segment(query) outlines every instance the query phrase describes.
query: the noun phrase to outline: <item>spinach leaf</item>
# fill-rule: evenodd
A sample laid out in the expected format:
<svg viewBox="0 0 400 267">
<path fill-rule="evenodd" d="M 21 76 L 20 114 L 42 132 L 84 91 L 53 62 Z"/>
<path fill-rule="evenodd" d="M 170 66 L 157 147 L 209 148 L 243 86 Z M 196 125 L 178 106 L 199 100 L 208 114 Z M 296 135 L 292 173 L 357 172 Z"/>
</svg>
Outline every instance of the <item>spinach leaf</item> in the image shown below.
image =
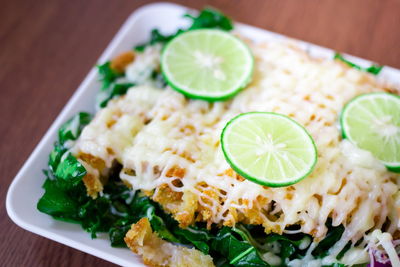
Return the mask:
<svg viewBox="0 0 400 267">
<path fill-rule="evenodd" d="M 158 71 L 154 70 L 152 73 L 151 77 L 155 82 L 155 86 L 159 88 L 164 88 L 167 84 L 167 83 L 164 78 L 162 74 Z"/>
<path fill-rule="evenodd" d="M 151 33 L 150 40 L 142 44 L 135 46 L 134 50 L 138 52 L 143 52 L 147 46 L 152 45 L 159 43 L 164 44 L 180 34 L 187 31 L 198 29 L 208 28 L 219 29 L 229 31 L 234 28 L 231 20 L 222 13 L 217 10 L 210 8 L 206 8 L 201 11 L 197 16 L 189 15 L 191 14 L 185 14 L 184 17 L 191 19 L 192 23 L 190 27 L 186 29 L 179 29 L 174 33 L 170 35 L 162 35 L 158 29 L 153 29 Z"/>
<path fill-rule="evenodd" d="M 147 46 L 156 44 L 157 43 L 161 43 L 163 44 L 169 41 L 181 33 L 185 31 L 181 29 L 178 29 L 174 34 L 168 35 L 162 35 L 158 29 L 153 29 L 151 32 L 150 39 L 149 41 L 140 45 L 135 46 L 134 49 L 135 51 L 139 52 L 143 52 Z"/>
<path fill-rule="evenodd" d="M 200 29 L 205 28 L 214 28 L 229 31 L 233 29 L 233 25 L 230 19 L 222 13 L 215 9 L 211 8 L 204 8 L 197 17 L 195 17 L 189 14 L 185 14 L 184 16 L 189 18 L 193 20 L 192 24 L 189 28 L 188 30 Z"/>
<path fill-rule="evenodd" d="M 74 199 L 70 198 L 69 194 L 58 187 L 56 180 L 52 180 L 48 178 L 44 182 L 43 187 L 45 191 L 44 195 L 42 196 L 37 204 L 37 209 L 42 212 L 54 216 L 61 216 L 73 214 L 78 208 L 78 202 Z"/>
<path fill-rule="evenodd" d="M 91 121 L 92 117 L 89 113 L 84 112 L 80 112 L 65 123 L 61 126 L 58 132 L 59 141 L 60 145 L 64 145 L 65 142 L 69 140 L 76 140 L 79 136 L 80 135 L 83 128 Z"/>
<path fill-rule="evenodd" d="M 91 233 L 93 238 L 96 237 L 96 233 L 101 232 L 113 232 L 113 246 L 117 246 L 121 245 L 124 236 L 129 229 L 125 227 L 127 229 L 122 233 L 119 226 L 126 226 L 136 222 L 131 214 L 128 203 L 126 201 L 126 194 L 129 194 L 129 189 L 122 182 L 115 180 L 111 180 L 105 187 L 103 191 L 103 195 L 93 199 L 90 198 L 86 203 L 82 205 L 79 211 L 79 215 L 82 220 L 82 227 L 87 231 Z M 126 225 L 120 223 L 126 221 Z M 118 239 L 122 235 L 122 240 Z"/>
<path fill-rule="evenodd" d="M 223 257 L 218 257 L 220 258 L 213 256 L 213 260 L 216 267 L 230 267 L 233 265 L 229 264 L 229 260 L 227 260 L 227 259 Z"/>
<path fill-rule="evenodd" d="M 103 195 L 95 199 L 90 199 L 83 205 L 81 207 L 79 214 L 82 221 L 82 227 L 87 231 L 91 233 L 93 238 L 96 237 L 97 232 L 108 232 L 112 247 L 127 247 L 123 239 L 126 233 L 130 228 L 131 224 L 137 222 L 134 212 L 129 205 L 132 192 L 120 180 L 113 178 L 104 186 Z"/>
<path fill-rule="evenodd" d="M 54 147 L 49 156 L 49 160 L 48 164 L 51 172 L 55 172 L 60 162 L 63 155 L 67 150 L 65 147 L 60 144 L 61 143 L 56 142 L 54 145 Z"/>
<path fill-rule="evenodd" d="M 144 217 L 148 218 L 152 228 L 161 238 L 171 242 L 179 242 L 179 240 L 174 236 L 166 225 L 164 219 L 156 214 L 157 204 L 152 201 L 146 196 L 139 192 L 136 192 L 133 197 L 131 196 L 132 192 L 125 192 L 125 197 L 123 197 L 124 193 L 119 193 L 121 198 L 125 198 L 125 202 L 120 201 L 118 206 L 113 203 L 113 208 L 121 215 L 120 219 L 114 222 L 114 224 L 110 226 L 108 231 L 110 235 L 110 239 L 113 246 L 126 246 L 123 239 L 126 233 L 131 228 L 131 224 L 135 223 Z M 119 185 L 127 189 L 130 190 L 123 185 Z M 117 194 L 113 193 L 109 197 Z M 161 215 L 165 216 L 167 215 L 163 214 Z"/>
<path fill-rule="evenodd" d="M 335 59 L 339 60 L 345 63 L 349 66 L 356 69 L 363 71 L 368 72 L 374 75 L 378 75 L 382 69 L 383 67 L 384 66 L 377 65 L 373 65 L 367 68 L 362 67 L 350 61 L 345 59 L 340 53 L 335 53 L 334 58 Z"/>
<path fill-rule="evenodd" d="M 72 187 L 77 185 L 82 179 L 86 174 L 86 170 L 83 166 L 75 157 L 70 154 L 68 154 L 66 158 L 60 161 L 59 165 L 58 165 L 55 173 L 55 177 L 57 178 L 59 182 L 62 187 Z"/>
<path fill-rule="evenodd" d="M 294 241 L 283 235 L 280 235 L 272 233 L 268 235 L 266 239 L 266 243 L 278 242 L 280 245 L 280 251 L 279 255 L 283 262 L 284 262 L 292 257 L 298 251 L 301 240 L 299 241 Z"/>
<path fill-rule="evenodd" d="M 126 247 L 126 244 L 124 240 L 126 234 L 130 229 L 133 222 L 128 218 L 124 218 L 115 222 L 110 228 L 108 232 L 109 232 L 109 236 L 112 248 L 113 247 Z"/>
<path fill-rule="evenodd" d="M 208 243 L 213 237 L 206 228 L 202 228 L 197 226 L 189 226 L 188 228 L 184 229 L 183 229 L 176 225 L 172 230 L 173 234 L 178 237 L 181 243 L 186 244 L 191 244 L 201 251 L 206 254 L 209 254 L 210 248 Z"/>
<path fill-rule="evenodd" d="M 307 241 L 311 241 L 311 237 L 309 235 L 303 234 L 300 235 L 300 238 L 293 235 L 280 235 L 273 233 L 272 233 L 268 235 L 266 239 L 266 243 L 278 242 L 280 244 L 281 250 L 279 254 L 279 255 L 283 262 L 287 260 L 296 258 L 300 258 L 302 257 L 304 253 L 300 247 L 301 243 Z"/>
<path fill-rule="evenodd" d="M 173 242 L 179 242 L 179 240 L 170 232 L 165 223 L 163 219 L 155 214 L 155 208 L 153 205 L 149 204 L 150 205 L 146 205 L 146 217 L 148 218 L 152 228 L 160 237 L 168 241 Z"/>
<path fill-rule="evenodd" d="M 123 73 L 119 73 L 110 68 L 110 61 L 108 61 L 101 65 L 98 65 L 97 67 L 100 78 L 99 80 L 102 82 L 102 89 L 106 89 L 107 88 L 119 77 L 123 76 Z"/>
<path fill-rule="evenodd" d="M 270 266 L 262 260 L 254 246 L 244 240 L 239 240 L 234 234 L 231 228 L 225 227 L 220 230 L 211 244 L 212 249 L 217 252 L 226 257 L 230 261 L 229 263 L 234 266 Z"/>
<path fill-rule="evenodd" d="M 313 249 L 312 255 L 318 258 L 322 258 L 328 255 L 328 250 L 338 241 L 339 241 L 344 231 L 344 227 L 345 226 L 341 225 L 336 227 L 329 226 L 329 228 L 328 232 L 326 236 L 317 246 L 314 250 Z M 330 224 L 330 222 L 327 223 Z"/>
<path fill-rule="evenodd" d="M 130 87 L 134 86 L 134 84 L 132 83 L 113 83 L 115 84 L 110 84 L 110 86 L 106 88 L 102 88 L 98 94 L 97 93 L 96 102 L 98 107 L 102 108 L 106 107 L 107 103 L 112 99 L 115 97 L 120 96 L 126 94 L 126 93 Z"/>
<path fill-rule="evenodd" d="M 347 265 L 340 263 L 334 263 L 330 265 L 324 265 L 321 267 L 344 267 Z"/>
<path fill-rule="evenodd" d="M 352 243 L 350 242 L 349 241 L 346 245 L 340 252 L 337 256 L 336 259 L 341 259 L 344 255 L 351 247 Z M 360 242 L 360 241 L 361 240 L 357 241 Z M 356 244 L 357 246 L 357 243 Z"/>
</svg>

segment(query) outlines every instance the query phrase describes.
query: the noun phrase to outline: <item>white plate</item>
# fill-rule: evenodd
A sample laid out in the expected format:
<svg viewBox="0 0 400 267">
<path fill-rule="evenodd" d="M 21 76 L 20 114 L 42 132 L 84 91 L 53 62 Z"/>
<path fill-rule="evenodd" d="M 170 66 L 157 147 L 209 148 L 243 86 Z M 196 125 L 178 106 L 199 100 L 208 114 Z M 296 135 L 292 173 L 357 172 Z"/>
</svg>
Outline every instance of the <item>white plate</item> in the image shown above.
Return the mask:
<svg viewBox="0 0 400 267">
<path fill-rule="evenodd" d="M 140 258 L 127 249 L 117 248 L 112 248 L 106 235 L 99 236 L 99 238 L 92 240 L 89 234 L 82 230 L 80 226 L 53 220 L 50 216 L 37 211 L 36 204 L 43 193 L 41 186 L 45 178 L 41 170 L 46 167 L 49 153 L 57 136 L 57 131 L 61 124 L 79 111 L 94 112 L 95 96 L 99 89 L 100 85 L 97 79 L 96 69 L 92 69 L 62 111 L 18 173 L 9 188 L 6 201 L 7 212 L 11 219 L 18 225 L 27 230 L 114 263 L 125 266 L 143 266 Z M 185 7 L 168 3 L 157 3 L 144 6 L 135 11 L 127 20 L 104 52 L 98 62 L 102 63 L 121 52 L 131 49 L 134 45 L 146 41 L 149 37 L 151 29 L 157 27 L 164 33 L 172 33 L 179 27 L 185 27 L 189 22 L 181 16 L 189 10 Z M 287 40 L 287 37 L 254 27 L 237 23 L 236 27 L 243 35 L 256 41 L 270 40 L 275 41 Z M 312 55 L 332 58 L 334 51 L 300 41 L 295 41 Z M 386 66 L 379 76 L 383 79 L 399 85 L 400 81 L 400 71 Z M 349 56 L 345 56 L 351 60 L 362 65 L 369 66 L 369 61 Z"/>
</svg>

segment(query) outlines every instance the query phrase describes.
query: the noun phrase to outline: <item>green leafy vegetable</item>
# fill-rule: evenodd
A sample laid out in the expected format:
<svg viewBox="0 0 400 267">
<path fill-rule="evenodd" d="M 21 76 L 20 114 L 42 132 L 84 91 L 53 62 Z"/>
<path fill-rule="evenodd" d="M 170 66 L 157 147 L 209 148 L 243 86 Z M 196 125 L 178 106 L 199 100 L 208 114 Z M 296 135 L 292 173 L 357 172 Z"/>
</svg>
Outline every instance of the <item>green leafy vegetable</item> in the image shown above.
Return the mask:
<svg viewBox="0 0 400 267">
<path fill-rule="evenodd" d="M 164 88 L 167 84 L 162 74 L 158 71 L 154 70 L 151 76 L 152 80 L 155 81 L 155 86 L 159 88 Z"/>
<path fill-rule="evenodd" d="M 71 140 L 76 140 L 79 136 L 84 126 L 85 126 L 91 121 L 92 117 L 89 113 L 84 112 L 80 112 L 65 123 L 61 126 L 58 133 L 60 145 L 63 145 L 66 141 Z"/>
<path fill-rule="evenodd" d="M 99 65 L 97 66 L 99 75 L 100 76 L 100 80 L 102 83 L 102 89 L 106 89 L 107 88 L 118 78 L 124 75 L 122 74 L 124 73 L 119 73 L 110 68 L 110 61 L 108 61 L 101 65 Z"/>
<path fill-rule="evenodd" d="M 137 217 L 136 221 L 144 217 L 148 218 L 153 230 L 157 232 L 161 238 L 165 239 L 171 242 L 179 242 L 179 240 L 170 232 L 165 223 L 163 219 L 156 214 L 156 204 L 144 195 L 138 192 L 135 197 L 132 207 L 135 211 Z"/>
<path fill-rule="evenodd" d="M 301 234 L 302 238 L 297 240 L 292 238 L 294 237 L 289 238 L 289 235 L 280 235 L 273 233 L 272 233 L 268 235 L 266 239 L 266 243 L 271 243 L 276 242 L 280 244 L 281 250 L 279 254 L 279 255 L 284 263 L 287 259 L 288 260 L 296 258 L 300 258 L 304 255 L 300 248 L 300 244 L 306 240 L 304 239 L 309 239 L 307 240 L 311 241 L 311 237 L 307 235 L 302 235 Z"/>
<path fill-rule="evenodd" d="M 213 240 L 211 246 L 213 250 L 219 253 L 224 256 L 230 261 L 229 264 L 236 266 L 270 266 L 262 260 L 254 246 L 245 240 L 239 240 L 234 234 L 231 228 L 225 227 L 221 229 Z"/>
<path fill-rule="evenodd" d="M 177 238 L 179 238 L 180 242 L 184 244 L 191 244 L 195 247 L 201 251 L 206 254 L 209 254 L 210 249 L 209 242 L 213 238 L 212 236 L 206 228 L 202 228 L 197 226 L 191 226 L 185 229 L 180 228 L 178 225 L 174 225 L 176 226 L 172 229 L 172 231 Z"/>
<path fill-rule="evenodd" d="M 56 142 L 52 151 L 49 156 L 49 161 L 48 166 L 49 164 L 50 171 L 55 172 L 61 160 L 61 158 L 63 155 L 67 150 L 65 147 L 60 144 L 61 143 Z"/>
<path fill-rule="evenodd" d="M 356 69 L 363 71 L 368 72 L 374 75 L 378 75 L 382 69 L 383 67 L 384 66 L 377 65 L 373 65 L 367 68 L 362 67 L 352 62 L 347 60 L 339 53 L 335 53 L 334 59 L 335 59 L 339 60 L 345 63 L 349 66 Z"/>
<path fill-rule="evenodd" d="M 82 129 L 89 123 L 92 117 L 89 113 L 80 112 L 61 126 L 58 132 L 58 142 L 56 142 L 52 151 L 49 156 L 49 170 L 46 172 L 48 177 L 56 178 L 58 187 L 72 187 L 78 184 L 86 174 L 86 170 L 76 158 L 70 154 L 66 155 L 65 154 L 68 149 L 65 145 L 67 141 L 72 141 L 77 139 L 81 133 Z"/>
<path fill-rule="evenodd" d="M 134 86 L 134 84 L 132 83 L 113 83 L 115 84 L 110 84 L 110 86 L 106 88 L 102 88 L 98 94 L 96 99 L 97 105 L 98 107 L 102 108 L 106 107 L 107 103 L 112 99 L 118 96 L 124 95 L 130 87 Z"/>
<path fill-rule="evenodd" d="M 103 108 L 107 105 L 108 101 L 115 97 L 126 94 L 127 90 L 135 84 L 131 83 L 117 83 L 116 80 L 124 75 L 123 73 L 119 73 L 110 68 L 110 62 L 108 61 L 103 64 L 98 66 L 97 66 L 100 79 L 101 83 L 102 81 L 102 86 L 98 94 L 96 99 L 97 107 Z"/>
<path fill-rule="evenodd" d="M 169 41 L 176 36 L 183 32 L 185 32 L 181 29 L 180 29 L 175 33 L 171 35 L 162 35 L 158 29 L 153 29 L 151 32 L 150 39 L 148 42 L 134 47 L 134 50 L 138 52 L 143 52 L 147 46 L 156 44 L 157 43 L 165 43 Z"/>
<path fill-rule="evenodd" d="M 329 225 L 329 230 L 326 236 L 318 245 L 313 251 L 312 254 L 316 257 L 320 258 L 324 257 L 329 254 L 328 253 L 329 248 L 330 248 L 338 241 L 339 241 L 344 231 L 344 227 L 345 226 L 341 225 L 337 227 L 333 227 Z M 328 224 L 331 224 L 330 220 L 329 222 L 328 220 Z"/>
<path fill-rule="evenodd" d="M 321 267 L 344 267 L 347 265 L 340 263 L 334 263 L 330 265 L 324 265 Z"/>
<path fill-rule="evenodd" d="M 60 190 L 58 186 L 56 181 L 49 179 L 48 177 L 42 187 L 45 189 L 45 194 L 41 197 L 37 205 L 38 210 L 44 213 L 54 216 L 63 216 L 66 214 L 72 214 L 76 211 L 78 207 L 78 203 L 68 195 L 68 193 L 63 190 Z M 72 219 L 72 215 L 70 218 Z"/>
<path fill-rule="evenodd" d="M 112 247 L 126 247 L 126 244 L 124 240 L 126 234 L 129 230 L 131 228 L 131 224 L 133 224 L 128 220 L 130 219 L 122 219 L 117 221 L 114 225 L 110 227 L 109 234 L 110 241 Z"/>
<path fill-rule="evenodd" d="M 214 28 L 229 31 L 233 29 L 233 25 L 230 19 L 227 17 L 222 13 L 215 9 L 209 8 L 204 8 L 197 17 L 193 16 L 189 14 L 183 15 L 193 20 L 192 24 L 189 28 L 188 30 L 200 29 L 205 28 Z"/>
<path fill-rule="evenodd" d="M 201 11 L 198 16 L 194 16 L 189 14 L 185 14 L 184 17 L 191 19 L 192 23 L 190 27 L 186 29 L 179 29 L 174 33 L 170 35 L 162 35 L 158 29 L 153 29 L 151 33 L 150 40 L 147 42 L 134 47 L 134 50 L 138 52 L 143 52 L 147 46 L 152 45 L 159 43 L 163 44 L 169 41 L 178 35 L 184 32 L 192 30 L 206 28 L 210 28 L 219 29 L 227 31 L 233 29 L 233 25 L 230 19 L 222 13 L 217 10 L 210 8 L 206 8 Z"/>
<path fill-rule="evenodd" d="M 75 157 L 70 154 L 68 154 L 66 158 L 61 161 L 58 166 L 55 173 L 54 173 L 56 178 L 58 179 L 60 186 L 71 187 L 76 186 L 82 179 L 86 174 L 86 170 L 83 166 Z"/>
<path fill-rule="evenodd" d="M 98 232 L 109 232 L 116 223 L 124 219 L 127 220 L 131 225 L 134 221 L 129 213 L 129 205 L 126 201 L 129 194 L 129 189 L 119 181 L 114 178 L 104 187 L 103 194 L 95 199 L 88 198 L 84 204 L 80 206 L 79 213 L 82 227 L 87 231 L 91 233 L 93 239 Z M 121 242 L 115 242 L 116 244 Z"/>
</svg>

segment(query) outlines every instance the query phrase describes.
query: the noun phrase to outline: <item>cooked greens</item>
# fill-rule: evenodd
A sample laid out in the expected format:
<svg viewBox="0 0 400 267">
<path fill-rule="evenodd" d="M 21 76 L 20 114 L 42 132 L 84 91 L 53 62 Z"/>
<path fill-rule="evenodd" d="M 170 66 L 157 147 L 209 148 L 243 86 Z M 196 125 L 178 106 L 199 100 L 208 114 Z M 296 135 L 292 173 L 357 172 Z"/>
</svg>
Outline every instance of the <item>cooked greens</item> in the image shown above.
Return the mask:
<svg viewBox="0 0 400 267">
<path fill-rule="evenodd" d="M 189 28 L 188 30 L 200 29 L 207 28 L 221 29 L 222 30 L 229 31 L 233 29 L 233 25 L 231 19 L 230 19 L 222 13 L 212 8 L 206 8 L 201 11 L 197 17 L 189 14 L 186 14 L 183 16 L 192 19 L 192 24 Z"/>
<path fill-rule="evenodd" d="M 215 254 L 219 254 L 221 258 L 226 258 L 226 264 L 229 263 L 228 267 L 229 266 L 260 266 L 269 266 L 261 257 L 259 253 L 256 248 L 241 236 L 239 235 L 235 236 L 236 232 L 231 229 L 233 228 L 225 227 L 218 231 L 218 232 L 212 241 L 211 246 Z"/>
<path fill-rule="evenodd" d="M 209 8 L 204 8 L 196 17 L 190 14 L 186 14 L 183 16 L 192 20 L 192 24 L 186 29 L 179 29 L 174 33 L 170 35 L 162 35 L 158 29 L 153 29 L 150 36 L 150 40 L 144 43 L 134 47 L 134 50 L 138 52 L 142 52 L 147 46 L 157 44 L 155 43 L 160 43 L 164 44 L 178 35 L 184 32 L 197 29 L 211 28 L 215 29 L 219 29 L 229 31 L 234 28 L 232 22 L 227 16 L 215 9 Z"/>
<path fill-rule="evenodd" d="M 101 65 L 99 65 L 97 66 L 99 77 L 100 75 L 100 81 L 102 82 L 102 86 L 101 89 L 105 89 L 109 87 L 116 79 L 124 75 L 122 74 L 124 73 L 120 73 L 114 70 L 110 67 L 110 61 L 108 61 Z"/>
<path fill-rule="evenodd" d="M 120 96 L 126 94 L 126 93 L 130 87 L 134 86 L 134 84 L 132 83 L 111 83 L 109 87 L 101 89 L 99 93 L 97 94 L 96 98 L 96 102 L 98 105 L 98 107 L 103 108 L 107 105 L 108 101 L 115 97 Z"/>
<path fill-rule="evenodd" d="M 138 52 L 143 52 L 147 46 L 156 44 L 157 43 L 165 43 L 167 42 L 179 34 L 183 32 L 182 28 L 181 30 L 180 28 L 176 33 L 169 35 L 162 35 L 158 29 L 153 29 L 151 32 L 149 41 L 145 43 L 138 45 L 134 47 L 134 50 Z"/>
<path fill-rule="evenodd" d="M 102 84 L 99 92 L 96 97 L 96 104 L 97 108 L 103 108 L 107 105 L 108 101 L 115 97 L 126 94 L 127 90 L 134 85 L 133 83 L 123 82 L 117 82 L 117 79 L 123 76 L 125 74 L 117 72 L 110 67 L 110 62 L 108 61 L 103 64 L 97 66 L 98 72 L 100 78 L 99 79 Z"/>
<path fill-rule="evenodd" d="M 58 136 L 60 144 L 63 145 L 66 141 L 71 140 L 76 140 L 79 136 L 84 127 L 85 126 L 91 121 L 92 117 L 90 114 L 84 112 L 80 112 L 82 113 L 79 113 L 71 119 L 61 126 L 60 130 L 59 128 Z"/>
<path fill-rule="evenodd" d="M 363 71 L 368 72 L 374 75 L 378 75 L 382 69 L 383 67 L 384 66 L 376 65 L 375 64 L 367 68 L 362 67 L 346 59 L 339 53 L 335 53 L 334 58 L 334 59 L 339 60 L 345 63 L 349 66 L 356 69 Z"/>
<path fill-rule="evenodd" d="M 48 169 L 43 172 L 47 177 L 43 186 L 45 192 L 37 204 L 38 210 L 51 216 L 56 219 L 80 224 L 82 228 L 90 233 L 93 239 L 100 232 L 108 232 L 112 247 L 126 247 L 124 238 L 131 225 L 145 216 L 149 219 L 152 229 L 162 238 L 168 241 L 195 247 L 204 253 L 212 256 L 217 266 L 235 266 L 246 267 L 271 266 L 264 260 L 263 255 L 272 250 L 274 244 L 281 248 L 278 254 L 282 261 L 280 266 L 285 266 L 286 262 L 303 257 L 306 249 L 300 245 L 303 240 L 312 238 L 304 234 L 291 235 L 265 234 L 262 227 L 256 226 L 239 224 L 232 228 L 228 227 L 219 228 L 214 224 L 209 230 L 204 223 L 198 223 L 185 229 L 180 228 L 177 222 L 156 203 L 139 191 L 133 192 L 118 178 L 122 166 L 116 163 L 113 167 L 102 195 L 94 199 L 88 196 L 82 179 L 86 174 L 85 168 L 68 150 L 67 145 L 78 138 L 84 126 L 90 122 L 92 116 L 87 113 L 79 113 L 60 127 L 59 134 L 59 139 L 49 157 Z M 313 253 L 315 257 L 322 257 L 326 255 L 326 251 L 339 239 L 343 232 L 343 227 L 330 227 L 326 238 L 317 247 Z"/>
</svg>

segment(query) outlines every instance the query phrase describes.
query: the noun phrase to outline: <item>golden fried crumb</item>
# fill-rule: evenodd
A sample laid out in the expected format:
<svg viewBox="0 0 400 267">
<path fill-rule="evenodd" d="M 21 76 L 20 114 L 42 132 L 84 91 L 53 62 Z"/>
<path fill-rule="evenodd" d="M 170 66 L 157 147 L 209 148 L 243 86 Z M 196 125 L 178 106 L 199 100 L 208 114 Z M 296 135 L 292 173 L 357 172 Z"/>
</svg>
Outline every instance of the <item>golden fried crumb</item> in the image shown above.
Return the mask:
<svg viewBox="0 0 400 267">
<path fill-rule="evenodd" d="M 94 156 L 90 154 L 84 153 L 80 153 L 78 157 L 82 160 L 89 164 L 94 168 L 99 170 L 103 170 L 105 167 L 105 161 L 100 158 Z"/>
<path fill-rule="evenodd" d="M 183 178 L 186 172 L 186 170 L 182 168 L 181 168 L 178 166 L 173 166 L 172 168 L 167 171 L 166 176 L 167 177 L 172 177 Z"/>
<path fill-rule="evenodd" d="M 103 185 L 99 177 L 89 173 L 84 176 L 83 181 L 87 190 L 87 194 L 94 199 L 97 198 L 99 192 L 103 191 Z"/>
<path fill-rule="evenodd" d="M 110 68 L 115 71 L 119 73 L 123 73 L 128 64 L 130 64 L 134 59 L 135 55 L 133 51 L 128 51 L 119 55 L 112 60 L 110 64 Z"/>
<path fill-rule="evenodd" d="M 162 239 L 155 233 L 153 233 L 149 222 L 147 218 L 143 218 L 131 226 L 131 230 L 128 231 L 124 239 L 129 248 L 134 252 L 142 256 L 144 263 L 149 266 L 166 267 L 185 267 L 200 266 L 205 267 L 210 266 L 214 266 L 212 258 L 208 255 L 205 255 L 198 250 L 172 244 Z"/>
<path fill-rule="evenodd" d="M 87 194 L 94 199 L 97 198 L 99 192 L 103 192 L 103 186 L 108 180 L 108 175 L 99 175 L 106 172 L 105 162 L 101 159 L 89 154 L 82 153 L 78 155 L 78 159 L 84 166 L 87 172 L 83 179 L 84 184 L 87 190 Z"/>
</svg>

